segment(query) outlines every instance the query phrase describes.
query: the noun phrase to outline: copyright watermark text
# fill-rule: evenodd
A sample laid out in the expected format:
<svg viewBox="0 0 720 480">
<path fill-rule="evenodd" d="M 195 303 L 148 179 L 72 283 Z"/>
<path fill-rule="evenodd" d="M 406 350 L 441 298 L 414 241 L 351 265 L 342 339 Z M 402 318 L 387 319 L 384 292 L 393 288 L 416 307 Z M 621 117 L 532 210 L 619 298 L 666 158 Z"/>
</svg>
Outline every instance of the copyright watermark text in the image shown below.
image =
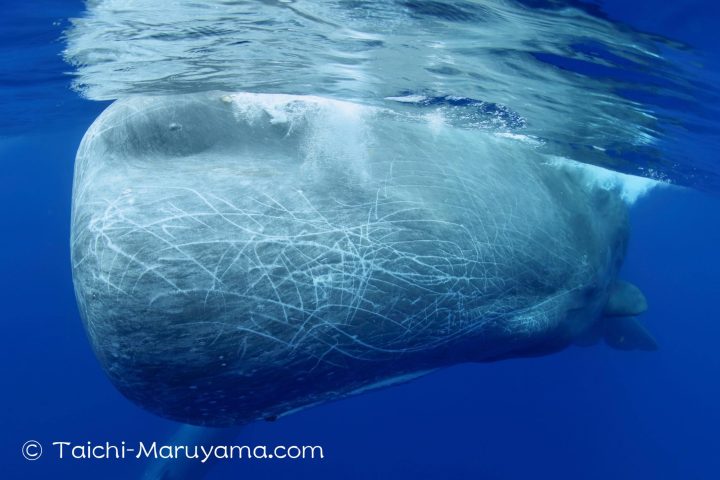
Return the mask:
<svg viewBox="0 0 720 480">
<path fill-rule="evenodd" d="M 324 459 L 323 446 L 297 445 L 278 445 L 274 446 L 260 445 L 253 446 L 243 445 L 175 445 L 163 444 L 155 441 L 131 443 L 123 441 L 119 443 L 106 442 L 102 443 L 85 442 L 80 444 L 67 441 L 53 441 L 51 451 L 56 458 L 62 460 L 107 460 L 144 459 L 191 460 L 204 463 L 210 460 L 287 459 L 293 460 L 304 459 Z M 26 460 L 31 461 L 39 459 L 43 453 L 43 446 L 35 440 L 28 440 L 22 447 L 22 454 Z"/>
</svg>

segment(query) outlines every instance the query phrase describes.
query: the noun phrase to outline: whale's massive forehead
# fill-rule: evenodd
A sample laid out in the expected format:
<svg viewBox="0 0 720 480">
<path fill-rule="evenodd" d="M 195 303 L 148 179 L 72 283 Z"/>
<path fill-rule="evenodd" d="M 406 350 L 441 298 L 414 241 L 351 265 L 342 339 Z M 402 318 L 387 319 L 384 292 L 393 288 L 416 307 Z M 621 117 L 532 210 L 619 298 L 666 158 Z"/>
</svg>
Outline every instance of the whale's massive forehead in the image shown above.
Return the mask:
<svg viewBox="0 0 720 480">
<path fill-rule="evenodd" d="M 266 95 L 208 93 L 169 97 L 137 97 L 116 102 L 90 127 L 77 154 L 72 237 L 73 270 L 78 300 L 94 348 L 114 383 L 129 397 L 152 410 L 175 419 L 200 424 L 230 425 L 277 414 L 448 364 L 491 359 L 569 338 L 597 317 L 606 288 L 622 259 L 626 234 L 625 209 L 616 192 L 591 186 L 580 172 L 549 165 L 524 142 L 446 126 L 438 119 L 411 118 L 392 112 L 319 98 Z"/>
</svg>

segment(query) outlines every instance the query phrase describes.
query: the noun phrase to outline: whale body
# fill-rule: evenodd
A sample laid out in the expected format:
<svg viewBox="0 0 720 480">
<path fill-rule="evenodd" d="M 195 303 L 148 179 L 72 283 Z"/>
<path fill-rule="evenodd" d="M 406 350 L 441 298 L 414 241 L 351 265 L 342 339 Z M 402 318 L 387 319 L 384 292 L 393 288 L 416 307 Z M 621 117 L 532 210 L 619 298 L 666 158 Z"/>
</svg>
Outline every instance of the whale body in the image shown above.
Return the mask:
<svg viewBox="0 0 720 480">
<path fill-rule="evenodd" d="M 76 297 L 92 345 L 109 378 L 125 396 L 159 415 L 195 425 L 230 426 L 284 415 L 300 408 L 406 380 L 450 364 L 549 354 L 573 344 L 589 345 L 603 338 L 616 349 L 655 348 L 652 338 L 633 318 L 646 308 L 638 288 L 617 279 L 628 239 L 627 207 L 617 186 L 593 182 L 586 170 L 550 161 L 525 140 L 449 125 L 436 118 L 314 97 L 211 92 L 157 97 L 132 97 L 114 102 L 91 126 L 78 149 L 74 182 L 71 249 Z"/>
</svg>

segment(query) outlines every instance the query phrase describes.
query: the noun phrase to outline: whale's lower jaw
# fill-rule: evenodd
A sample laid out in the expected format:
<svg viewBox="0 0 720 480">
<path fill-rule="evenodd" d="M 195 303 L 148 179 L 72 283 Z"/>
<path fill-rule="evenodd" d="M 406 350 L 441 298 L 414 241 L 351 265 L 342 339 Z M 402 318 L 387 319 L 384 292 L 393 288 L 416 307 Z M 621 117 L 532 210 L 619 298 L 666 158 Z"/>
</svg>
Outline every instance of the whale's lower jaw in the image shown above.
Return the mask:
<svg viewBox="0 0 720 480">
<path fill-rule="evenodd" d="M 590 186 L 578 172 L 543 163 L 541 157 L 524 143 L 475 132 L 441 129 L 356 105 L 313 98 L 209 93 L 174 97 L 134 98 L 114 103 L 89 129 L 78 152 L 73 199 L 72 258 L 77 299 L 93 347 L 114 384 L 130 399 L 163 416 L 200 425 L 230 425 L 278 415 L 449 364 L 546 353 L 562 348 L 600 316 L 624 252 L 627 231 L 625 207 L 615 191 Z"/>
</svg>

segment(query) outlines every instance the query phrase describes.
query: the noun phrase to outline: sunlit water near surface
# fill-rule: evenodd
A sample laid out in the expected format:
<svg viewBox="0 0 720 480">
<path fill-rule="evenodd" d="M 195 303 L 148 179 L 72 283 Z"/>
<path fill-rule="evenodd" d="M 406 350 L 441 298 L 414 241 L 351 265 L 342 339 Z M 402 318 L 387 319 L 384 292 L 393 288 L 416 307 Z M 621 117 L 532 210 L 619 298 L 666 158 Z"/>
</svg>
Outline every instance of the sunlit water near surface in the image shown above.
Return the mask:
<svg viewBox="0 0 720 480">
<path fill-rule="evenodd" d="M 162 2 L 147 0 L 88 1 L 86 9 L 70 20 L 52 17 L 54 29 L 28 33 L 16 23 L 3 33 L 10 38 L 18 31 L 47 52 L 54 47 L 49 42 L 63 35 L 65 67 L 75 90 L 90 100 L 111 100 L 137 94 L 160 95 L 213 90 L 326 96 L 394 109 L 468 129 L 489 130 L 533 142 L 544 152 L 633 174 L 707 190 L 719 189 L 717 167 L 710 158 L 719 148 L 716 75 L 711 54 L 681 41 L 645 32 L 609 18 L 600 6 L 582 2 L 492 0 L 471 2 L 358 1 Z M 37 71 L 29 78 L 6 78 L 17 99 L 32 98 L 39 83 L 67 81 L 53 63 L 46 71 Z M 12 130 L 21 129 L 40 113 L 31 109 L 13 110 L 14 101 L 2 116 Z"/>
<path fill-rule="evenodd" d="M 75 311 L 67 248 L 72 160 L 83 131 L 110 101 L 134 95 L 164 95 L 209 91 L 308 95 L 361 104 L 406 121 L 500 137 L 510 148 L 531 149 L 551 159 L 569 159 L 717 195 L 720 190 L 718 95 L 717 6 L 705 1 L 660 6 L 653 2 L 503 1 L 210 1 L 93 0 L 85 3 L 44 1 L 5 5 L 0 31 L 0 89 L 0 154 L 4 163 L 2 206 L 7 229 L 2 251 L 7 330 L 2 365 L 16 396 L 7 401 L 3 454 L 13 478 L 47 478 L 61 472 L 79 478 L 134 478 L 144 469 L 137 465 L 57 464 L 47 459 L 32 471 L 16 453 L 19 443 L 36 436 L 47 442 L 66 436 L 75 440 L 166 439 L 175 426 L 136 409 L 116 393 L 102 375 L 91 354 Z M 720 360 L 717 354 L 717 282 L 718 203 L 715 199 L 665 188 L 633 210 L 634 234 L 625 272 L 648 294 L 652 327 L 662 351 L 644 358 L 593 348 L 526 362 L 459 367 L 402 388 L 331 405 L 249 430 L 248 443 L 325 443 L 332 458 L 324 465 L 242 465 L 246 474 L 262 479 L 294 474 L 302 478 L 472 477 L 525 478 L 543 470 L 549 478 L 713 478 L 718 469 L 717 442 Z M 235 478 L 235 467 L 221 466 L 213 478 Z M 336 125 L 339 145 L 344 141 L 342 126 Z"/>
</svg>

